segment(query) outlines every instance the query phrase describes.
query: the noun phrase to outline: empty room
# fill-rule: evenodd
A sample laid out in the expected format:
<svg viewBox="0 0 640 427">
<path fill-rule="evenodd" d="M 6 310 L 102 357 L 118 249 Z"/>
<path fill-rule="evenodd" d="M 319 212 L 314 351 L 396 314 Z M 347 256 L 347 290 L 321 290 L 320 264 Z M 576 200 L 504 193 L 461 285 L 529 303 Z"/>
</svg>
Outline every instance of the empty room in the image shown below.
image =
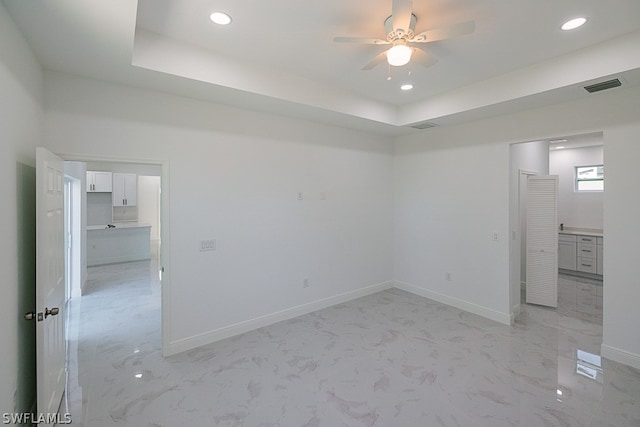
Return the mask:
<svg viewBox="0 0 640 427">
<path fill-rule="evenodd" d="M 640 225 L 637 164 L 640 157 L 640 4 L 636 0 L 539 2 L 407 0 L 341 2 L 170 0 L 0 0 L 0 137 L 3 146 L 2 269 L 0 406 L 4 424 L 164 426 L 638 426 L 640 422 L 640 321 L 638 272 Z"/>
</svg>

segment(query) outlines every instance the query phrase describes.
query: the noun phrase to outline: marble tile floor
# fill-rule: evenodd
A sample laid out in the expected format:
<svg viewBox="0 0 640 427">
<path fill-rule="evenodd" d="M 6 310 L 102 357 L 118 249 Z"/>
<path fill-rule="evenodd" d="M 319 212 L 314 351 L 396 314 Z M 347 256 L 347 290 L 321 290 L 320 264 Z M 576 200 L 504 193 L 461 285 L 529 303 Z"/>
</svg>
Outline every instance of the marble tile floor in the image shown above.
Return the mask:
<svg viewBox="0 0 640 427">
<path fill-rule="evenodd" d="M 603 282 L 601 281 L 571 275 L 559 274 L 558 279 L 558 304 L 557 313 L 567 316 L 599 324 L 601 325 L 603 321 L 602 315 L 603 309 Z M 521 302 L 524 306 L 526 299 L 526 288 L 523 286 L 521 290 Z"/>
<path fill-rule="evenodd" d="M 256 426 L 308 427 L 373 426 L 396 427 L 437 426 L 552 426 L 605 427 L 640 426 L 640 371 L 598 357 L 602 331 L 600 316 L 589 311 L 603 305 L 592 300 L 586 286 L 568 277 L 560 281 L 560 301 L 570 302 L 569 307 L 556 310 L 526 305 L 513 328 L 395 289 L 374 294 L 167 358 L 162 358 L 160 346 L 160 290 L 153 261 L 91 268 L 87 295 L 71 301 L 70 318 L 68 407 L 76 426 Z"/>
</svg>

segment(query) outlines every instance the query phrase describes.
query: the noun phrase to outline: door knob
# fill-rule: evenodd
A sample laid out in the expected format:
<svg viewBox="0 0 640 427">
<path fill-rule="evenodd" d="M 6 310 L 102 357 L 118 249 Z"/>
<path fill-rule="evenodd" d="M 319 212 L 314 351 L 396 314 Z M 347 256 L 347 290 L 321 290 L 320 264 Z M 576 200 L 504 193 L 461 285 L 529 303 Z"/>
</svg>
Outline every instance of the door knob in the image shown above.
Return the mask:
<svg viewBox="0 0 640 427">
<path fill-rule="evenodd" d="M 36 313 L 34 312 L 28 312 L 24 314 L 24 319 L 27 320 L 35 320 L 36 316 Z"/>
<path fill-rule="evenodd" d="M 56 307 L 51 309 L 45 308 L 45 310 L 44 314 L 45 320 L 49 315 L 54 316 L 58 315 L 59 311 L 59 308 Z"/>
</svg>

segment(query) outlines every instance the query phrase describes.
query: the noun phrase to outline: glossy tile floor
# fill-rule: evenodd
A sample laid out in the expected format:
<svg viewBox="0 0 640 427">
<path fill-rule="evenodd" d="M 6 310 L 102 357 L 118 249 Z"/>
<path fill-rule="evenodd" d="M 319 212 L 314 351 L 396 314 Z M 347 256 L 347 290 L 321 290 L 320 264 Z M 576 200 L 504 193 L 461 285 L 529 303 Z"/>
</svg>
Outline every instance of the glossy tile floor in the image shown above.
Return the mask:
<svg viewBox="0 0 640 427">
<path fill-rule="evenodd" d="M 527 305 L 512 328 L 397 290 L 389 290 L 293 319 L 163 360 L 160 348 L 160 292 L 154 263 L 144 262 L 91 268 L 87 295 L 71 303 L 68 400 L 75 426 L 266 426 L 299 427 L 379 426 L 390 427 L 443 426 L 594 426 L 640 426 L 640 372 L 598 357 L 601 341 L 602 286 L 561 276 L 558 311 Z"/>
</svg>

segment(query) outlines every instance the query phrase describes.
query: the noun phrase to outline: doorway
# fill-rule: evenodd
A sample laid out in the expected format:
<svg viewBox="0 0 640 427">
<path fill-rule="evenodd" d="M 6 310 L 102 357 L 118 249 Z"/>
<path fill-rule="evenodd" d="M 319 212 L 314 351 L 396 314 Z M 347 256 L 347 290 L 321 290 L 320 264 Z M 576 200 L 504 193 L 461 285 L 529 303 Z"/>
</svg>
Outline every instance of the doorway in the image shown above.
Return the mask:
<svg viewBox="0 0 640 427">
<path fill-rule="evenodd" d="M 69 196 L 67 209 L 71 215 L 67 220 L 70 232 L 71 251 L 69 257 L 69 268 L 76 272 L 70 275 L 75 278 L 68 288 L 71 308 L 67 312 L 76 316 L 68 319 L 68 326 L 73 327 L 90 328 L 93 316 L 80 319 L 78 307 L 87 305 L 87 301 L 83 302 L 84 295 L 90 287 L 91 278 L 88 273 L 87 261 L 88 246 L 87 229 L 91 227 L 92 215 L 105 208 L 109 218 L 105 220 L 104 226 L 119 221 L 134 221 L 150 223 L 154 232 L 150 234 L 149 249 L 155 276 L 160 276 L 158 272 L 169 266 L 169 252 L 164 244 L 168 243 L 168 212 L 168 191 L 162 187 L 168 188 L 168 163 L 106 159 L 81 156 L 65 156 L 65 170 L 69 176 L 66 186 Z M 87 183 L 87 171 L 92 169 L 107 170 L 119 173 L 133 173 L 142 180 L 135 182 L 140 193 L 134 209 L 127 209 L 121 206 L 116 207 L 110 200 L 108 205 L 100 204 L 101 198 L 98 194 L 98 204 L 91 204 Z M 169 276 L 166 274 L 161 277 L 162 284 L 157 291 L 160 314 L 154 327 L 162 333 L 158 341 L 158 346 L 164 347 L 165 337 L 167 333 L 166 322 L 167 307 L 165 301 L 167 297 Z M 67 356 L 68 377 L 73 381 L 67 384 L 69 390 L 82 390 L 82 385 L 77 382 L 80 373 L 69 366 L 71 362 L 77 362 L 78 339 L 70 340 L 67 334 L 68 351 Z M 72 402 L 66 401 L 67 408 L 72 407 Z M 117 271 L 120 264 L 112 264 Z M 131 197 L 129 197 L 129 208 L 131 208 Z"/>
<path fill-rule="evenodd" d="M 521 297 L 526 279 L 526 251 L 526 235 L 524 231 L 526 224 L 526 206 L 523 206 L 526 178 L 532 174 L 551 175 L 559 175 L 558 223 L 567 228 L 585 229 L 603 232 L 603 192 L 576 192 L 574 186 L 576 167 L 604 164 L 603 152 L 604 140 L 603 131 L 585 134 L 573 135 L 552 138 L 539 141 L 534 141 L 512 144 L 510 148 L 510 201 L 510 227 L 511 231 L 510 258 L 510 298 L 513 320 L 520 312 Z"/>
</svg>

